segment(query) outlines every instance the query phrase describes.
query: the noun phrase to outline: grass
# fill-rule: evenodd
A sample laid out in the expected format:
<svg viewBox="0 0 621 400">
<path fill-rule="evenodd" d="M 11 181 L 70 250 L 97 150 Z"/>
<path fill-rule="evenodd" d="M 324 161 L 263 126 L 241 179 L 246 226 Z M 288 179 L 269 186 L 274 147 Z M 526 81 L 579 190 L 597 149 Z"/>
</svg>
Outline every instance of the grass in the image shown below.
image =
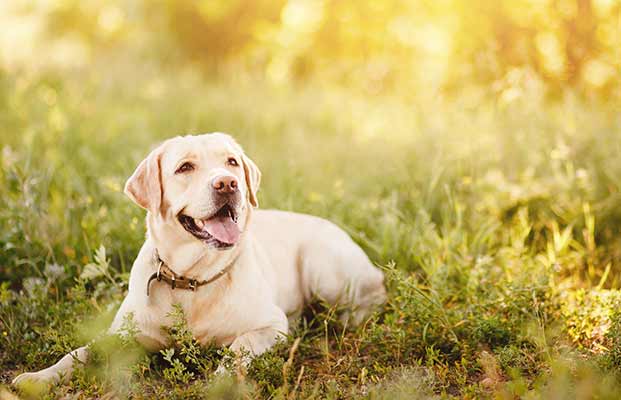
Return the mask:
<svg viewBox="0 0 621 400">
<path fill-rule="evenodd" d="M 19 74 L 5 72 L 0 75 L 0 296 L 0 342 L 1 398 L 10 398 L 9 381 L 19 372 L 44 368 L 73 348 L 95 339 L 95 356 L 87 368 L 62 385 L 57 385 L 47 397 L 218 398 L 534 398 L 619 398 L 621 354 L 618 288 L 621 284 L 621 118 L 613 107 L 567 95 L 550 101 L 528 94 L 509 103 L 497 100 L 493 93 L 449 99 L 421 94 L 378 96 L 311 83 L 289 88 L 271 86 L 254 79 L 207 80 L 191 69 L 163 70 L 146 67 L 140 73 L 105 75 L 103 70 L 66 75 L 62 73 Z M 174 346 L 152 356 L 136 351 L 128 320 L 128 338 L 101 337 L 126 291 L 129 268 L 144 238 L 144 213 L 123 196 L 121 188 L 141 158 L 159 141 L 174 134 L 225 131 L 234 135 L 263 171 L 260 206 L 312 213 L 332 220 L 344 227 L 386 273 L 391 300 L 361 328 L 346 331 L 334 316 L 334 310 L 318 307 L 283 343 L 231 377 L 217 378 L 211 374 L 225 351 L 196 345 L 179 312 L 170 333 Z"/>
</svg>

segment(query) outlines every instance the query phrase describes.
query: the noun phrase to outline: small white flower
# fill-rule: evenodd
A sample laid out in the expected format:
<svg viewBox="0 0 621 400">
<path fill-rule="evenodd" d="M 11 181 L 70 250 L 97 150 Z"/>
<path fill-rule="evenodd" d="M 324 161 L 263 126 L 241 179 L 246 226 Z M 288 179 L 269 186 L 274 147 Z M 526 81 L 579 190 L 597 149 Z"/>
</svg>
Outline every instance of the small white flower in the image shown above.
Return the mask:
<svg viewBox="0 0 621 400">
<path fill-rule="evenodd" d="M 45 281 L 42 279 L 38 277 L 29 277 L 23 280 L 23 286 L 29 297 L 34 297 L 36 294 L 37 290 L 45 285 Z"/>
<path fill-rule="evenodd" d="M 48 281 L 53 281 L 57 280 L 62 279 L 64 278 L 66 274 L 65 275 L 64 267 L 58 264 L 54 263 L 55 264 L 47 264 L 45 267 L 44 274 L 48 279 Z"/>
</svg>

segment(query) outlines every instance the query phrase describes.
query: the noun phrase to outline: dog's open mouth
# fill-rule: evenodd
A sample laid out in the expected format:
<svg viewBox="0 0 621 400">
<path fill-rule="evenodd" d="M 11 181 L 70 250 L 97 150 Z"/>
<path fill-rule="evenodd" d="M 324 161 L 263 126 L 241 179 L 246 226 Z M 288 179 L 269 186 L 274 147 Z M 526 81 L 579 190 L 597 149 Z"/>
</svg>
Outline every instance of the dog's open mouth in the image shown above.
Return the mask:
<svg viewBox="0 0 621 400">
<path fill-rule="evenodd" d="M 237 243 L 241 234 L 240 230 L 237 224 L 238 218 L 234 209 L 228 204 L 226 204 L 214 214 L 207 218 L 195 218 L 179 213 L 178 219 L 184 229 L 200 240 L 216 248 L 223 249 L 231 247 Z"/>
</svg>

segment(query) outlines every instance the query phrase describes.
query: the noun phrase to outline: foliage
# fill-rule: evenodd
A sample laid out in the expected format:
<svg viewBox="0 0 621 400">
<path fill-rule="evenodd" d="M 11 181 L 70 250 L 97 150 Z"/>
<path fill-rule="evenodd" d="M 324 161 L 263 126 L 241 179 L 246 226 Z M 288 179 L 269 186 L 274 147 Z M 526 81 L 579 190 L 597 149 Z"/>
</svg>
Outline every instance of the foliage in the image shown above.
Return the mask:
<svg viewBox="0 0 621 400">
<path fill-rule="evenodd" d="M 325 96 L 325 102 L 309 108 L 314 91 L 310 87 L 291 97 L 256 81 L 252 90 L 237 83 L 203 83 L 191 74 L 167 87 L 161 97 L 149 100 L 116 88 L 110 97 L 84 99 L 81 88 L 52 74 L 20 83 L 11 75 L 5 76 L 3 97 L 13 103 L 4 118 L 12 122 L 2 140 L 2 273 L 2 367 L 8 371 L 42 368 L 103 332 L 126 291 L 128 267 L 142 240 L 141 212 L 120 194 L 121 183 L 153 143 L 173 132 L 194 131 L 200 125 L 234 132 L 265 173 L 260 202 L 265 205 L 322 215 L 342 225 L 385 270 L 391 298 L 379 314 L 354 331 L 341 327 L 335 310 L 320 309 L 292 333 L 289 340 L 259 358 L 241 375 L 215 379 L 211 373 L 222 357 L 215 348 L 202 348 L 194 341 L 179 314 L 170 328 L 171 346 L 159 354 L 116 360 L 113 355 L 105 356 L 56 392 L 83 390 L 83 396 L 98 396 L 110 392 L 134 397 L 204 395 L 210 389 L 235 396 L 370 397 L 401 391 L 411 374 L 428 377 L 421 393 L 468 396 L 508 390 L 514 393 L 543 390 L 539 382 L 554 382 L 556 360 L 611 351 L 606 369 L 616 369 L 614 348 L 606 339 L 609 311 L 619 281 L 618 209 L 615 203 L 619 186 L 616 157 L 618 121 L 602 111 L 588 111 L 576 99 L 534 107 L 524 104 L 499 111 L 482 105 L 476 111 L 459 111 L 459 105 L 448 101 L 442 107 L 449 111 L 439 120 L 420 103 L 419 128 L 413 129 L 405 116 L 378 127 L 376 135 L 358 130 L 357 120 L 341 120 L 343 110 L 333 106 L 349 95 L 336 91 Z M 356 102 L 362 110 L 388 110 L 394 103 L 392 97 Z M 68 124 L 57 128 L 48 117 L 61 112 Z M 45 105 L 50 89 L 57 95 L 54 105 Z M 101 349 L 127 349 L 115 342 Z M 152 112 L 146 123 L 134 116 Z M 583 378 L 559 368 L 571 380 Z M 116 378 L 98 371 L 122 371 Z M 567 117 L 579 126 L 567 130 Z M 105 142 L 93 139 L 95 132 L 106 137 Z M 296 158 L 281 153 L 284 145 Z M 147 85 L 153 76 L 137 79 Z M 272 97 L 270 104 L 257 100 Z M 389 133 L 393 143 L 382 140 Z"/>
<path fill-rule="evenodd" d="M 134 52 L 141 60 L 146 56 L 167 63 L 172 59 L 189 60 L 202 66 L 209 74 L 245 72 L 260 75 L 275 83 L 288 84 L 315 79 L 334 85 L 354 87 L 368 94 L 424 92 L 431 96 L 451 96 L 468 91 L 476 97 L 488 89 L 504 101 L 533 96 L 561 96 L 568 87 L 588 98 L 620 98 L 618 23 L 621 3 L 614 0 L 513 1 L 467 0 L 410 1 L 396 0 L 233 0 L 225 1 L 164 0 L 154 4 L 144 0 L 114 2 L 96 0 L 86 3 L 76 0 L 45 2 L 32 0 L 5 6 L 7 16 L 28 16 L 28 24 L 38 24 L 33 31 L 45 36 L 44 43 L 32 44 L 40 37 L 29 30 L 15 30 L 27 40 L 14 40 L 15 33 L 2 42 L 10 64 L 33 65 L 26 55 L 43 53 L 48 62 L 63 65 L 85 65 L 100 56 L 107 60 L 116 52 Z M 20 23 L 9 18 L 5 23 L 9 27 Z M 26 41 L 31 50 L 18 49 Z"/>
<path fill-rule="evenodd" d="M 161 7 L 145 8 L 143 2 L 120 3 L 63 1 L 19 7 L 18 22 L 33 15 L 45 22 L 41 41 L 15 41 L 38 55 L 19 64 L 0 54 L 0 368 L 0 398 L 16 393 L 7 384 L 19 372 L 47 367 L 71 350 L 90 342 L 94 357 L 68 383 L 56 385 L 48 397 L 195 398 L 535 398 L 616 398 L 621 390 L 619 292 L 621 281 L 621 149 L 616 76 L 588 81 L 614 63 L 608 31 L 619 2 L 570 2 L 452 2 L 370 2 L 323 2 L 321 17 L 311 19 L 315 3 L 258 1 L 245 9 L 237 2 L 161 2 Z M 130 268 L 144 238 L 144 213 L 122 194 L 123 183 L 151 147 L 170 135 L 214 131 L 232 132 L 263 171 L 260 205 L 319 215 L 340 224 L 385 272 L 390 300 L 360 327 L 343 327 L 336 310 L 317 303 L 284 341 L 243 368 L 233 364 L 229 375 L 216 375 L 214 369 L 234 356 L 215 346 L 199 346 L 178 309 L 172 315 L 167 349 L 145 355 L 135 343 L 136 327 L 127 319 L 124 335 L 104 335 L 126 291 Z M 448 32 L 452 43 L 449 53 L 429 57 L 435 45 L 426 40 Z M 575 10 L 590 6 L 592 13 L 580 20 Z M 382 40 L 385 26 L 400 40 Z M 580 59 L 571 43 L 587 48 Z"/>
</svg>

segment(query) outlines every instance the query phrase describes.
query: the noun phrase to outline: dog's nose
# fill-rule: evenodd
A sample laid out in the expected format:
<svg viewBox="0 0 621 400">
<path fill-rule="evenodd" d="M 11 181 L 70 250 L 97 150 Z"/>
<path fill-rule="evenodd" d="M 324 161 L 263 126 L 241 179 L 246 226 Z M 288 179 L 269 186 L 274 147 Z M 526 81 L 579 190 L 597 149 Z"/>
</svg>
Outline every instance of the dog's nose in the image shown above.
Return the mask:
<svg viewBox="0 0 621 400">
<path fill-rule="evenodd" d="M 214 190 L 218 193 L 223 194 L 232 194 L 238 190 L 238 182 L 236 177 L 232 176 L 220 176 L 215 178 L 212 182 L 212 186 Z"/>
</svg>

